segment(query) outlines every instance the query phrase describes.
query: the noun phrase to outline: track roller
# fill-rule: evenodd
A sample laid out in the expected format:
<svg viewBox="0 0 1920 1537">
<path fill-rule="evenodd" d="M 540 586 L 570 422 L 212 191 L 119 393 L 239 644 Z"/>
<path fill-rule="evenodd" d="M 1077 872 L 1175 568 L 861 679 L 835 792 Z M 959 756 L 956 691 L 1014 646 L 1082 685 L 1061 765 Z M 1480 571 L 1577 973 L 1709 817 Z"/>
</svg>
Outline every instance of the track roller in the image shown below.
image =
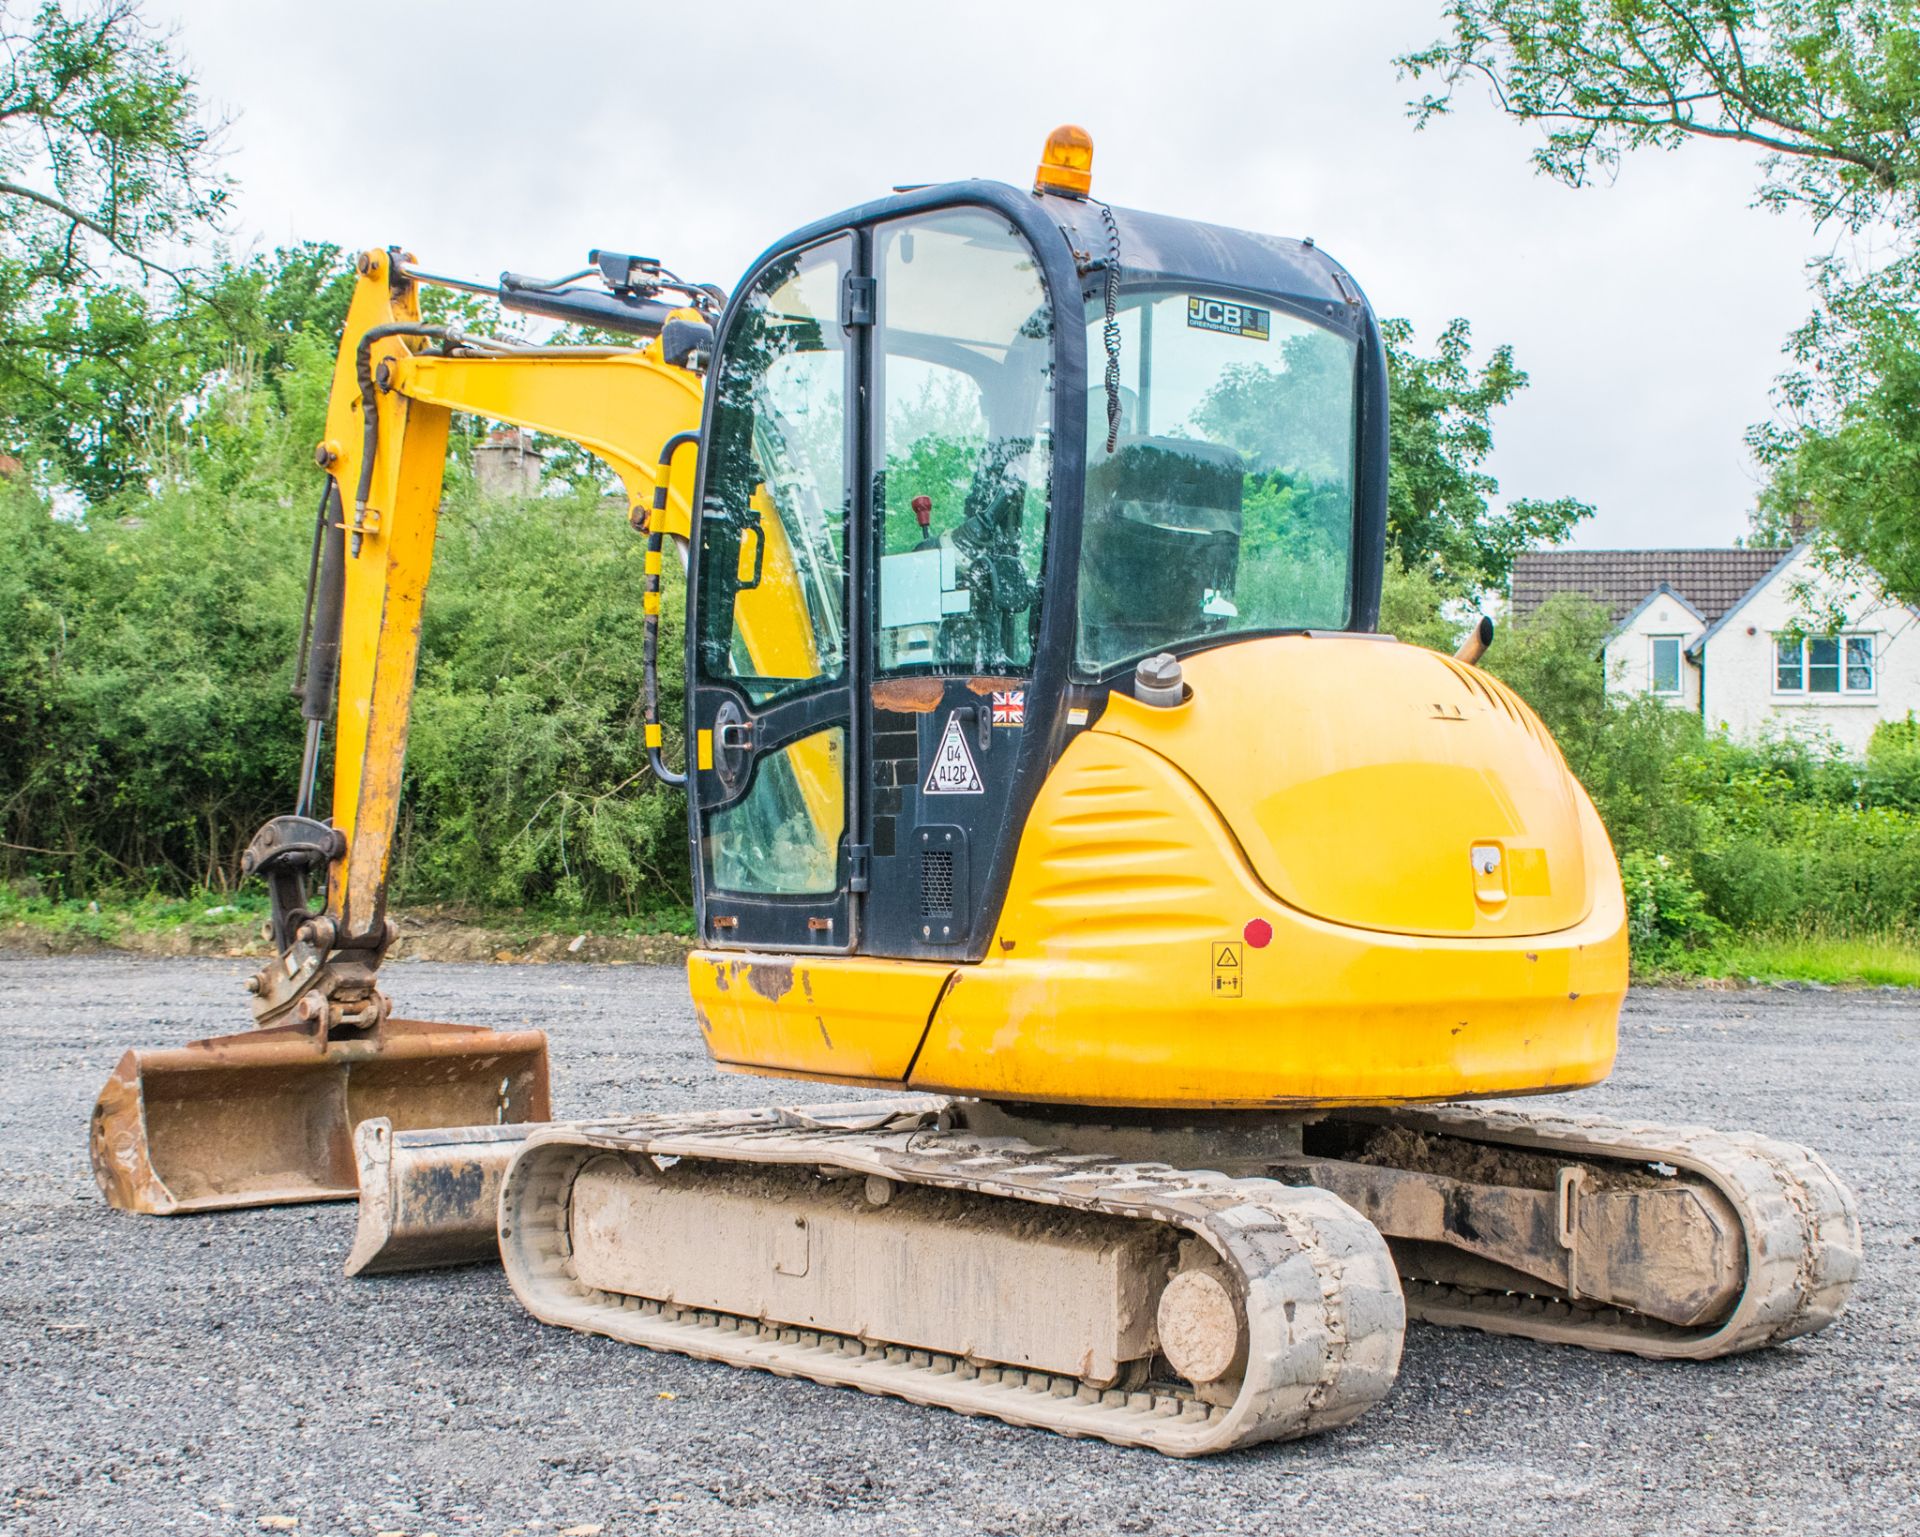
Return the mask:
<svg viewBox="0 0 1920 1537">
<path fill-rule="evenodd" d="M 509 1167 L 501 1203 L 501 1254 L 516 1295 L 541 1320 L 642 1345 L 1186 1457 L 1312 1433 L 1350 1422 L 1387 1393 L 1397 1372 L 1406 1311 L 1383 1238 L 1339 1198 L 1323 1191 L 1042 1147 L 1014 1138 L 970 1135 L 938 1101 L 905 1108 L 885 1103 L 822 1115 L 743 1114 L 737 1121 L 540 1129 Z"/>
</svg>

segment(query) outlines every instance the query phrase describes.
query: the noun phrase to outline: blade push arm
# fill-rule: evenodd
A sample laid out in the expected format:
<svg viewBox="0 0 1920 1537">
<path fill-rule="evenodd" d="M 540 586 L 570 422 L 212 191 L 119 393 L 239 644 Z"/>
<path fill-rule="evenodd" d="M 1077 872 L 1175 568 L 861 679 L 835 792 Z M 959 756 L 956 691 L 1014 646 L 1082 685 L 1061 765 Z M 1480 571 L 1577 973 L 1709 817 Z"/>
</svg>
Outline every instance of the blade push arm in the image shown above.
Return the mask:
<svg viewBox="0 0 1920 1537">
<path fill-rule="evenodd" d="M 263 829 L 248 852 L 248 870 L 266 874 L 274 894 L 276 959 L 253 980 L 255 1018 L 263 1025 L 295 1020 L 318 1032 L 377 1026 L 387 1009 L 372 977 L 394 934 L 385 912 L 389 855 L 394 834 L 451 416 L 456 410 L 576 441 L 609 465 L 622 480 L 636 527 L 684 540 L 690 529 L 694 455 L 671 454 L 663 471 L 662 448 L 698 429 L 704 382 L 686 350 L 670 363 L 658 337 L 639 347 L 520 347 L 467 338 L 420 321 L 417 284 L 389 251 L 363 253 L 335 368 L 320 462 L 334 482 L 321 541 L 334 540 L 342 569 L 337 614 L 315 613 L 316 636 L 338 636 L 331 830 L 304 817 L 280 818 Z M 303 880 L 326 863 L 325 911 L 307 911 Z M 696 310 L 672 312 L 690 325 L 703 323 Z"/>
</svg>

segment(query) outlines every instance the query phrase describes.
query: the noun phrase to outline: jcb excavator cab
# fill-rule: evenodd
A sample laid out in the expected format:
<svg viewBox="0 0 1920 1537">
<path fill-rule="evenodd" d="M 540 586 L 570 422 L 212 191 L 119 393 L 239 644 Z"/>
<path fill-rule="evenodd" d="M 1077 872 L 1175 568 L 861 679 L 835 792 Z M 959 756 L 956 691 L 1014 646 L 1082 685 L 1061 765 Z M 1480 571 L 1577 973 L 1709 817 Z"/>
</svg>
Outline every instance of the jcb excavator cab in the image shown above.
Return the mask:
<svg viewBox="0 0 1920 1537">
<path fill-rule="evenodd" d="M 719 325 L 694 545 L 690 715 L 703 934 L 716 945 L 971 961 L 985 958 L 1029 807 L 1066 742 L 1145 659 L 1258 635 L 1374 628 L 1382 573 L 1386 458 L 1384 361 L 1376 319 L 1355 284 L 1317 248 L 984 182 L 901 194 L 799 231 L 757 263 Z"/>
<path fill-rule="evenodd" d="M 688 697 L 691 816 L 701 941 L 690 979 L 715 1060 L 745 1070 L 1078 1104 L 1226 1106 L 1520 1091 L 1593 1082 L 1608 1070 L 1624 973 L 1624 919 L 1610 852 L 1593 810 L 1525 705 L 1480 672 L 1378 636 L 1388 465 L 1386 359 L 1375 314 L 1350 276 L 1315 245 L 1106 206 L 1043 168 L 1034 193 L 977 181 L 900 193 L 798 231 L 755 263 L 718 325 L 691 548 Z M 1366 1038 L 1369 1048 L 1331 1074 L 1300 1035 Z"/>
<path fill-rule="evenodd" d="M 635 332 L 639 348 L 521 349 L 421 322 L 410 257 L 364 254 L 329 407 L 300 816 L 275 819 L 250 852 L 275 883 L 274 960 L 251 980 L 260 1030 L 171 1053 L 129 1053 L 95 1114 L 95 1168 L 114 1201 L 153 1211 L 351 1194 L 351 1127 L 381 1113 L 399 1129 L 547 1113 L 544 1041 L 390 1020 L 374 974 L 393 932 L 384 905 L 447 422 L 456 409 L 575 438 L 617 470 L 648 539 L 646 656 L 656 655 L 662 539 L 688 543 L 688 809 L 701 949 L 689 972 L 714 1059 L 731 1068 L 1030 1100 L 1211 1106 L 1512 1091 L 1593 1081 L 1610 1063 L 1624 931 L 1605 835 L 1536 721 L 1484 676 L 1377 638 L 1387 476 L 1386 363 L 1374 313 L 1348 275 L 1315 246 L 1093 202 L 1067 136 L 1052 142 L 1033 191 L 974 181 L 897 194 L 798 230 L 759 258 L 724 308 L 650 259 L 594 252 L 603 290 L 504 275 L 503 303 Z M 1289 1033 L 1336 1027 L 1386 1033 L 1336 1072 Z M 336 747 L 332 817 L 309 816 L 317 740 L 330 719 Z M 646 743 L 657 771 L 675 777 L 650 703 Z M 1463 996 L 1480 1014 L 1470 1041 L 1452 1037 Z"/>
</svg>

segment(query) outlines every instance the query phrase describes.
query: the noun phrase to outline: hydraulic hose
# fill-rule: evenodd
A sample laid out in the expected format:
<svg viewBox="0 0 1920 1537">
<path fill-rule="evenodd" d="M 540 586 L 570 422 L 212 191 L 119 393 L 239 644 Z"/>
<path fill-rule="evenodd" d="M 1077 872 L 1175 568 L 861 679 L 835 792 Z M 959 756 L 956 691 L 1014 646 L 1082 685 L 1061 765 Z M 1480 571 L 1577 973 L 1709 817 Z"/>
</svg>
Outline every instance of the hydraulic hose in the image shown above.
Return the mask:
<svg viewBox="0 0 1920 1537">
<path fill-rule="evenodd" d="M 355 349 L 355 375 L 360 394 L 363 417 L 363 448 L 356 497 L 352 544 L 352 552 L 356 557 L 360 551 L 378 441 L 377 387 L 372 367 L 371 350 L 374 343 L 389 337 L 405 335 L 432 338 L 452 343 L 458 335 L 448 327 L 418 323 L 389 323 L 372 327 L 363 333 Z"/>
<path fill-rule="evenodd" d="M 352 534 L 352 553 L 357 557 L 361 547 L 378 439 L 377 386 L 370 353 L 375 342 L 394 336 L 414 336 L 440 340 L 449 347 L 459 346 L 494 352 L 509 352 L 519 350 L 510 344 L 467 335 L 454 328 L 441 325 L 413 322 L 394 322 L 370 327 L 360 338 L 355 350 L 355 375 L 360 394 L 363 416 L 363 445 Z"/>
<path fill-rule="evenodd" d="M 309 816 L 316 777 L 320 741 L 326 721 L 331 717 L 337 683 L 344 614 L 345 532 L 337 483 L 329 474 L 324 492 L 308 596 L 309 620 L 301 692 L 301 711 L 307 725 L 295 815 Z"/>
</svg>

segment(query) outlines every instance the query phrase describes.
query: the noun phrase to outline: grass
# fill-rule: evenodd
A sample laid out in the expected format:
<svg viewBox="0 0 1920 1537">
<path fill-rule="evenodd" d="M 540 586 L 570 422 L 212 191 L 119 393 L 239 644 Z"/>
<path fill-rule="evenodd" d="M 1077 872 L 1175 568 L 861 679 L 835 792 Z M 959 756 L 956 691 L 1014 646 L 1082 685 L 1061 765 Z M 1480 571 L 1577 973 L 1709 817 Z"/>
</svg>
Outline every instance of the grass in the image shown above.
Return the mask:
<svg viewBox="0 0 1920 1537">
<path fill-rule="evenodd" d="M 60 899 L 0 882 L 0 931 L 17 925 L 69 945 L 144 948 L 139 941 L 169 936 L 236 947 L 257 936 L 269 913 L 265 893 L 251 888 L 237 893 L 203 891 L 187 896 L 104 894 L 97 900 Z M 1657 964 L 1634 963 L 1634 981 L 1652 984 L 1708 980 L 1797 981 L 1842 986 L 1892 986 L 1920 988 L 1920 935 L 1898 931 L 1879 935 L 1840 937 L 1814 933 L 1734 936 L 1697 951 L 1674 953 Z M 693 935 L 693 913 L 688 905 L 670 902 L 636 915 L 537 908 L 491 909 L 460 904 L 401 909 L 403 928 L 437 925 L 485 930 L 516 946 L 543 936 L 585 933 L 616 939 Z"/>
<path fill-rule="evenodd" d="M 437 904 L 400 907 L 402 921 L 409 913 L 422 918 L 430 917 L 500 932 L 509 936 L 529 938 L 544 934 L 571 934 L 585 932 L 607 937 L 693 936 L 696 930 L 691 905 L 669 901 L 633 915 L 601 910 L 578 910 L 552 906 L 532 906 L 503 909 L 461 904 Z"/>
<path fill-rule="evenodd" d="M 95 945 L 144 949 L 139 942 L 168 936 L 236 947 L 258 936 L 270 913 L 266 892 L 251 886 L 237 893 L 203 890 L 184 897 L 104 892 L 92 899 L 63 899 L 0 881 L 0 929 L 22 927 L 61 943 L 61 947 Z M 404 930 L 426 924 L 488 930 L 510 943 L 525 943 L 543 935 L 588 933 L 611 938 L 690 937 L 694 928 L 691 907 L 668 901 L 648 911 L 632 915 L 529 907 L 496 910 L 459 903 L 397 909 Z"/>
<path fill-rule="evenodd" d="M 236 940 L 258 930 L 268 917 L 268 902 L 264 892 L 222 893 L 203 891 L 184 897 L 169 897 L 150 892 L 136 896 L 110 895 L 98 900 L 60 899 L 0 884 L 0 926 L 21 925 L 61 939 L 115 946 L 134 936 L 180 931 L 197 938 Z"/>
<path fill-rule="evenodd" d="M 1920 938 L 1906 932 L 1850 937 L 1818 934 L 1738 935 L 1724 939 L 1711 948 L 1675 957 L 1668 963 L 1643 971 L 1636 964 L 1636 980 L 1737 979 L 1765 982 L 1801 981 L 1840 986 L 1881 986 L 1920 987 Z"/>
</svg>

